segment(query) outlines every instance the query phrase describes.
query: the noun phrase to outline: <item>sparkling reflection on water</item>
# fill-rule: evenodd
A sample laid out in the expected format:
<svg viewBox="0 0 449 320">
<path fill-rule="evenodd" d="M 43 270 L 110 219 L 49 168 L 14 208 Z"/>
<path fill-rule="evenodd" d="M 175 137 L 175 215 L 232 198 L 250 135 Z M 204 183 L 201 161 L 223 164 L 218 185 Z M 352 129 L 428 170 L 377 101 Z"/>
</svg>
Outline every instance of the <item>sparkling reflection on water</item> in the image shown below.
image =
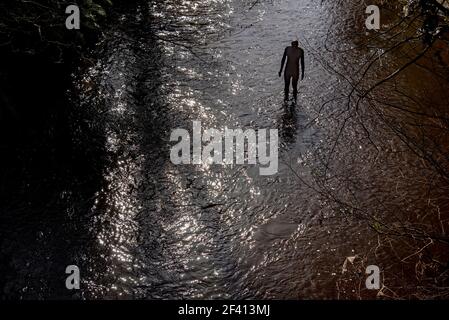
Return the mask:
<svg viewBox="0 0 449 320">
<path fill-rule="evenodd" d="M 335 278 L 345 258 L 366 250 L 370 237 L 366 226 L 335 217 L 332 206 L 303 184 L 296 174 L 306 179 L 309 174 L 313 145 L 323 142 L 316 110 L 329 96 L 337 96 L 344 86 L 322 66 L 312 53 L 323 50 L 333 13 L 319 1 L 306 0 L 264 1 L 257 2 L 227 0 L 189 1 L 174 0 L 151 3 L 151 23 L 167 25 L 151 37 L 141 29 L 126 33 L 121 28 L 111 31 L 111 41 L 105 44 L 104 57 L 85 76 L 99 84 L 99 91 L 108 105 L 105 129 L 108 150 L 115 161 L 104 172 L 106 187 L 97 193 L 92 230 L 102 255 L 85 258 L 92 267 L 86 297 L 184 298 L 335 298 Z M 279 174 L 269 177 L 260 176 L 255 166 L 173 166 L 169 158 L 169 134 L 173 128 L 191 129 L 192 120 L 200 120 L 206 128 L 279 128 L 281 137 Z M 283 49 L 297 36 L 306 52 L 306 78 L 299 88 L 299 106 L 287 109 L 282 103 L 282 83 L 277 74 Z M 131 25 L 133 17 L 123 16 L 123 26 Z M 138 15 L 144 22 L 147 17 Z"/>
</svg>

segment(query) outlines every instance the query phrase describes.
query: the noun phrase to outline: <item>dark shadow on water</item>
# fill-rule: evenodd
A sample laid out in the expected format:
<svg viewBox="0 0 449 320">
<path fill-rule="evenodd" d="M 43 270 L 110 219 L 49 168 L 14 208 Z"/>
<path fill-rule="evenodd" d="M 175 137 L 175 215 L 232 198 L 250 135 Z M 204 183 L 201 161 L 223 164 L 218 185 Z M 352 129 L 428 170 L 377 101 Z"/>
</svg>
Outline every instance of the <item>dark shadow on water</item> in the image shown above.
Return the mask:
<svg viewBox="0 0 449 320">
<path fill-rule="evenodd" d="M 79 263 L 74 258 L 77 251 L 90 241 L 85 236 L 87 227 L 81 223 L 90 205 L 93 194 L 100 188 L 103 158 L 101 149 L 92 147 L 94 136 L 90 134 L 88 127 L 76 119 L 72 103 L 68 100 L 65 93 L 70 87 L 70 66 L 55 64 L 40 57 L 32 57 L 17 54 L 9 56 L 0 63 L 0 149 L 2 155 L 0 173 L 0 191 L 2 199 L 0 209 L 0 299 L 11 299 L 76 298 L 76 293 L 65 289 L 66 265 Z M 75 131 L 82 132 L 82 138 Z M 73 130 L 78 127 L 85 130 Z"/>
</svg>

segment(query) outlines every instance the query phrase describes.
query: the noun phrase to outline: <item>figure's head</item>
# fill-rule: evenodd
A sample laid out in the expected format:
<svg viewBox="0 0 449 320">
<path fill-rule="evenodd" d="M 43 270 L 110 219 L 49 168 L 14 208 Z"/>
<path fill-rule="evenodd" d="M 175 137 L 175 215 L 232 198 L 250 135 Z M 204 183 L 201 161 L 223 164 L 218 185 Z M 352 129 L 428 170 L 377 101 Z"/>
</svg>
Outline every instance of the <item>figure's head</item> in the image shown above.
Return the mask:
<svg viewBox="0 0 449 320">
<path fill-rule="evenodd" d="M 299 46 L 299 42 L 296 40 L 294 41 L 290 44 L 294 47 L 298 47 Z"/>
</svg>

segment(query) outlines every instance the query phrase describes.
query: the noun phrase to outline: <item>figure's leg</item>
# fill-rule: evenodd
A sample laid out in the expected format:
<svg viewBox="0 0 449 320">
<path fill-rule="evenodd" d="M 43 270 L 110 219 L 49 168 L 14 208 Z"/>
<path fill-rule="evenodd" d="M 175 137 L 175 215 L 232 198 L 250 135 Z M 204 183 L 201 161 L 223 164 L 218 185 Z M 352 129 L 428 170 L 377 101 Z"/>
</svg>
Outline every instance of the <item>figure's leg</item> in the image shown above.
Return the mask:
<svg viewBox="0 0 449 320">
<path fill-rule="evenodd" d="M 297 96 L 298 90 L 297 86 L 298 86 L 299 77 L 294 76 L 293 79 L 292 83 L 293 87 L 293 94 L 295 102 L 297 101 Z"/>
<path fill-rule="evenodd" d="M 284 93 L 284 100 L 287 101 L 289 97 L 289 93 L 290 81 L 291 77 L 285 74 L 284 75 L 284 80 L 285 84 Z"/>
</svg>

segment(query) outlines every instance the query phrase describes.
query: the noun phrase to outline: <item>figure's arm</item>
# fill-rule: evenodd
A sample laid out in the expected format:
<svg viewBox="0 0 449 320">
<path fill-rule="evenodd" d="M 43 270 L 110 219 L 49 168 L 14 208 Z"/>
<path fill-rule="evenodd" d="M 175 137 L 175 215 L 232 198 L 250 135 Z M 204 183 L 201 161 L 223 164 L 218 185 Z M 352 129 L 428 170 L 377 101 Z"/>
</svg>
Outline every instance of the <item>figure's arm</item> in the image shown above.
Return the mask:
<svg viewBox="0 0 449 320">
<path fill-rule="evenodd" d="M 304 67 L 305 64 L 304 59 L 304 52 L 302 49 L 301 60 L 301 74 L 302 72 L 301 80 L 303 80 L 304 76 L 304 70 L 305 72 Z"/>
<path fill-rule="evenodd" d="M 287 47 L 284 52 L 284 53 L 281 63 L 281 68 L 279 72 L 279 76 L 280 78 L 284 67 L 285 61 L 287 57 Z"/>
</svg>

